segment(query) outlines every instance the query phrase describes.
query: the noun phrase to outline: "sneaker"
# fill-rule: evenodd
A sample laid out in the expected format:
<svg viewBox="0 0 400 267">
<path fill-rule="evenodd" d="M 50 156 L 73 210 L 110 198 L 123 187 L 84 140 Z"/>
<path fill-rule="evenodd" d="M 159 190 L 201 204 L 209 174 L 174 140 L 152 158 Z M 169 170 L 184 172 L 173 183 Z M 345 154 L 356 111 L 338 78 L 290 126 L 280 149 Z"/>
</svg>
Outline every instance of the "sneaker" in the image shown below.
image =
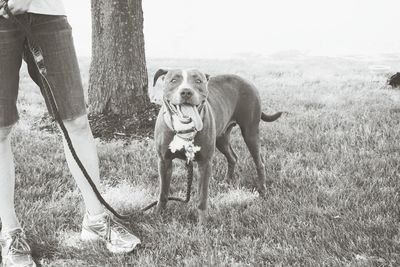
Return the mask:
<svg viewBox="0 0 400 267">
<path fill-rule="evenodd" d="M 2 266 L 7 267 L 36 267 L 36 265 L 32 258 L 30 246 L 27 243 L 25 235 L 22 229 L 18 228 L 2 234 L 0 238 L 0 242 L 2 249 L 1 255 L 2 257 Z"/>
<path fill-rule="evenodd" d="M 81 239 L 84 241 L 92 241 L 101 240 L 105 241 L 108 250 L 113 253 L 127 253 L 133 251 L 140 243 L 140 239 L 133 234 L 126 228 L 121 224 L 116 221 L 107 213 L 105 213 L 95 216 L 91 216 L 86 214 L 83 220 L 82 226 Z"/>
</svg>

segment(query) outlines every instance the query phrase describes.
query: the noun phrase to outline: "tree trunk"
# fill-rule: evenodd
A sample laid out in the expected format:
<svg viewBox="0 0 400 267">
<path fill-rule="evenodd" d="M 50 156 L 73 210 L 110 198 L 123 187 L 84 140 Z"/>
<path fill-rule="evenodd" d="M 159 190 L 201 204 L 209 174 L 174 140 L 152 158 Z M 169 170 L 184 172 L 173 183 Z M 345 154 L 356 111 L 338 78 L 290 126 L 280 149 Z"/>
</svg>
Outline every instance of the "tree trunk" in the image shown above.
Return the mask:
<svg viewBox="0 0 400 267">
<path fill-rule="evenodd" d="M 92 20 L 92 59 L 90 69 L 89 94 L 90 111 L 95 114 L 119 115 L 123 116 L 130 115 L 136 115 L 144 110 L 150 102 L 148 96 L 148 79 L 145 59 L 143 25 L 143 13 L 141 0 L 91 0 Z"/>
</svg>

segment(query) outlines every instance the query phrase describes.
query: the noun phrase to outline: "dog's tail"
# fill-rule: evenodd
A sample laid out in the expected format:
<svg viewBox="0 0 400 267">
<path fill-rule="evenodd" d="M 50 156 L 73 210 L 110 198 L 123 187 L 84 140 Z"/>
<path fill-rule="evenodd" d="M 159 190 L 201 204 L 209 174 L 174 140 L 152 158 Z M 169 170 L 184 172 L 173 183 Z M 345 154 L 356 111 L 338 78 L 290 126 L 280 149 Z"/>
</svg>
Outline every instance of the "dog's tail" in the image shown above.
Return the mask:
<svg viewBox="0 0 400 267">
<path fill-rule="evenodd" d="M 263 112 L 262 111 L 261 118 L 262 120 L 268 122 L 272 122 L 278 119 L 282 114 L 282 112 L 278 112 L 272 115 L 268 115 Z"/>
</svg>

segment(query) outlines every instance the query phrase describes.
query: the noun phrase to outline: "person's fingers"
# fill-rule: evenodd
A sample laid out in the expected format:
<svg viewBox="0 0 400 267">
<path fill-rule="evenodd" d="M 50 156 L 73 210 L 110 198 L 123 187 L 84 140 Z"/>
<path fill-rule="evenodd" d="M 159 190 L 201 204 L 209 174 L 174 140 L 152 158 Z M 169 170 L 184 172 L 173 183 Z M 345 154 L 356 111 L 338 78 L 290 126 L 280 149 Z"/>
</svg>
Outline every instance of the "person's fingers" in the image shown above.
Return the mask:
<svg viewBox="0 0 400 267">
<path fill-rule="evenodd" d="M 12 14 L 17 15 L 26 13 L 28 9 L 28 7 L 23 7 L 15 4 L 15 0 L 9 0 L 8 4 L 8 8 Z M 3 10 L 2 14 L 0 14 L 1 17 L 1 15 L 6 18 L 10 18 L 9 17 L 7 13 L 3 7 L 2 11 Z"/>
<path fill-rule="evenodd" d="M 4 7 L 0 10 L 2 11 L 0 15 L 7 19 L 9 18 L 9 17 Z M 14 1 L 12 0 L 10 0 L 7 4 L 9 10 L 11 11 L 11 10 L 10 3 L 12 7 L 14 5 Z"/>
<path fill-rule="evenodd" d="M 9 17 L 3 7 L 2 9 L 1 7 L 0 12 L 0 17 L 4 17 L 4 18 L 8 19 Z"/>
</svg>

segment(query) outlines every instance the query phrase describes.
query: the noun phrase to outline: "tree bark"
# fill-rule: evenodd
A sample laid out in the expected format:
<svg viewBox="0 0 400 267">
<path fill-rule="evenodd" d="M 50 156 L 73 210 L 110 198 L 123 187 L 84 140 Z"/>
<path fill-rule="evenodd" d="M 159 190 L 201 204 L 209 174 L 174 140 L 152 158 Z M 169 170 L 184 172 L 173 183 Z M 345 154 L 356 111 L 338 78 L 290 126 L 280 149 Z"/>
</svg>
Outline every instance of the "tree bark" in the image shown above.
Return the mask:
<svg viewBox="0 0 400 267">
<path fill-rule="evenodd" d="M 134 115 L 143 111 L 150 102 L 148 96 L 148 79 L 146 66 L 144 44 L 142 0 L 91 0 L 92 20 L 92 59 L 90 68 L 89 95 L 90 112 L 96 114 L 119 115 Z"/>
</svg>

